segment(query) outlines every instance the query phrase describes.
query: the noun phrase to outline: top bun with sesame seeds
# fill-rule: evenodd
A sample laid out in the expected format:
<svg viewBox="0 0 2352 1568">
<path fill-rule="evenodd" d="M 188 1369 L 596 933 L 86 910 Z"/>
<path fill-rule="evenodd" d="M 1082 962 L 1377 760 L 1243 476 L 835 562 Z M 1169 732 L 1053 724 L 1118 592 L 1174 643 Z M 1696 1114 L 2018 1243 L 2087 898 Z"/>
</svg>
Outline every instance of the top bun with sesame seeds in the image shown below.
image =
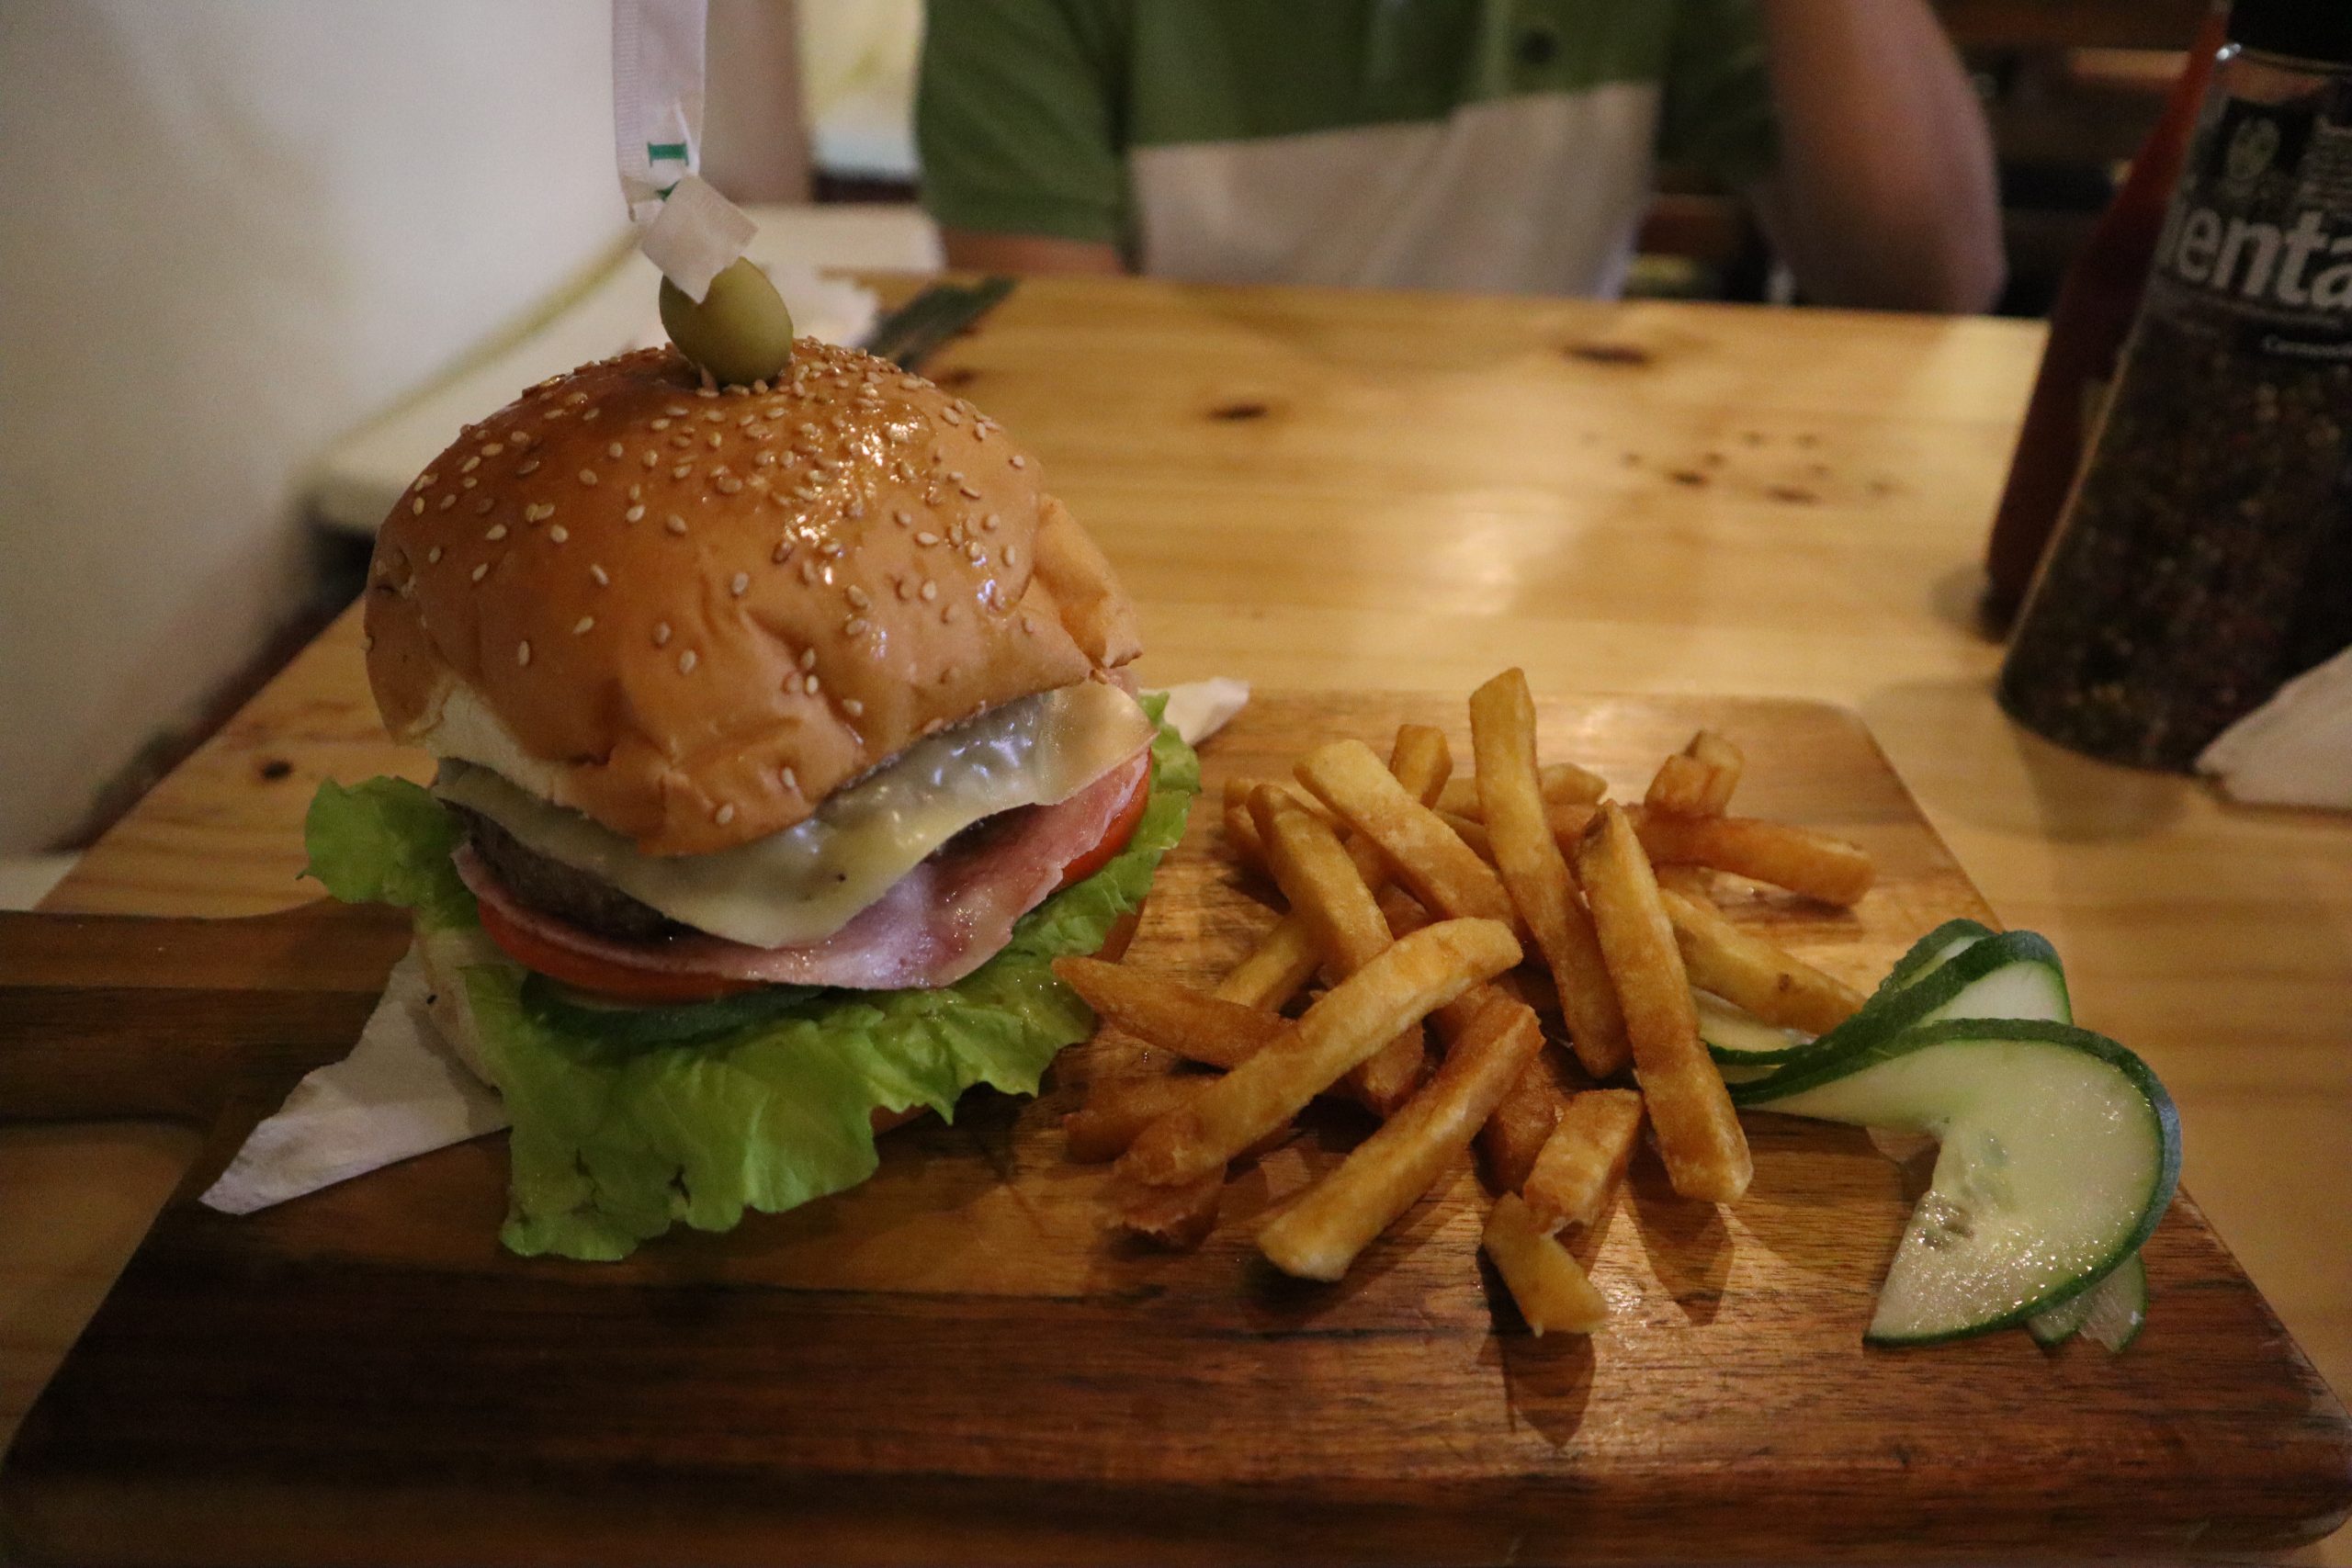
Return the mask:
<svg viewBox="0 0 2352 1568">
<path fill-rule="evenodd" d="M 715 852 L 798 824 L 831 793 L 926 735 L 1001 704 L 1117 669 L 1139 652 L 1132 607 L 1096 547 L 1041 484 L 1038 466 L 969 403 L 867 354 L 802 339 L 776 384 L 710 389 L 673 349 L 636 352 L 545 381 L 462 435 L 403 494 L 379 535 L 365 609 L 369 683 L 393 739 L 479 763 L 630 839 L 651 856 Z"/>
</svg>

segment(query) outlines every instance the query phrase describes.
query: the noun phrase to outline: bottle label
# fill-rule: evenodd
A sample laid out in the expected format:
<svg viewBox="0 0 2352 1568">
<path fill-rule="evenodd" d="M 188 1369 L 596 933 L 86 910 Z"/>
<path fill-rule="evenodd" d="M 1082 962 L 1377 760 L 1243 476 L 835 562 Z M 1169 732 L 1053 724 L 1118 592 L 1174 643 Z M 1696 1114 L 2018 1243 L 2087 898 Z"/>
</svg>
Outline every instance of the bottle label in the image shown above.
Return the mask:
<svg viewBox="0 0 2352 1568">
<path fill-rule="evenodd" d="M 2218 92 L 2208 101 L 2155 254 L 2148 308 L 2180 323 L 2234 329 L 2245 347 L 2279 357 L 2334 359 L 2352 355 L 2352 78 L 2328 80 L 2284 103 L 2259 102 Z"/>
</svg>

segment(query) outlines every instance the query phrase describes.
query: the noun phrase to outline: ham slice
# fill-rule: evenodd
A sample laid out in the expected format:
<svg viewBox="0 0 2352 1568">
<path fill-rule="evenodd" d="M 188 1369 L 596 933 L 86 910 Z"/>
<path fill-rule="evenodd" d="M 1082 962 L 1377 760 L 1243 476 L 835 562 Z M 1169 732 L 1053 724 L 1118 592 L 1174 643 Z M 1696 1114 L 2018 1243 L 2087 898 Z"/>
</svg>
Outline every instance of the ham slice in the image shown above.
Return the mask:
<svg viewBox="0 0 2352 1568">
<path fill-rule="evenodd" d="M 967 976 L 1006 945 L 1015 921 L 1056 890 L 1065 867 L 1100 843 L 1149 767 L 1145 750 L 1068 799 L 1052 806 L 1020 808 L 978 825 L 917 866 L 834 934 L 813 943 L 763 949 L 701 934 L 644 942 L 604 938 L 522 906 L 469 845 L 457 852 L 454 866 L 475 897 L 537 938 L 596 959 L 638 969 L 785 984 L 876 989 L 941 987 Z"/>
</svg>

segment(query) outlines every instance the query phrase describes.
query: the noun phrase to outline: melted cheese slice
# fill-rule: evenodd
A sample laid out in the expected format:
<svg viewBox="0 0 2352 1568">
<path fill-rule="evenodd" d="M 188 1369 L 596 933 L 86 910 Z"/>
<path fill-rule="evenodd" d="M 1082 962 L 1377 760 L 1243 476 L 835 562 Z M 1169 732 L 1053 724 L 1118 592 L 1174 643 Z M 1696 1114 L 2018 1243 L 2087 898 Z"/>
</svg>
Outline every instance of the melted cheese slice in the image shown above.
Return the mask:
<svg viewBox="0 0 2352 1568">
<path fill-rule="evenodd" d="M 1106 683 L 1089 682 L 1016 700 L 912 745 L 880 768 L 828 798 L 812 817 L 789 829 L 726 851 L 688 856 L 646 856 L 628 839 L 580 814 L 541 799 L 483 766 L 447 761 L 434 793 L 490 818 L 529 849 L 601 879 L 672 919 L 716 935 L 763 948 L 814 942 L 832 934 L 955 834 L 984 818 L 1018 807 L 1057 804 L 1092 784 L 1147 745 L 1154 728 L 1131 696 Z"/>
</svg>

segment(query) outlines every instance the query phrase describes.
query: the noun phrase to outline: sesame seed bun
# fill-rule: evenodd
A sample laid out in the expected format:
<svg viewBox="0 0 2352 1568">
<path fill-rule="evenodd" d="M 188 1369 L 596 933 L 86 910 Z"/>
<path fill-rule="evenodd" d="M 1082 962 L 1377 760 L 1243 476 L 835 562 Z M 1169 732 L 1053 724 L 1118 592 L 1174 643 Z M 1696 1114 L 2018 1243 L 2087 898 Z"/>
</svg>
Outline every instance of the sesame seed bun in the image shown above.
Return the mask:
<svg viewBox="0 0 2352 1568">
<path fill-rule="evenodd" d="M 364 615 L 370 686 L 394 739 L 482 762 L 662 854 L 711 852 L 791 827 L 832 792 L 925 734 L 1003 703 L 1123 665 L 1138 652 L 1133 611 L 1098 549 L 1040 482 L 1038 466 L 969 403 L 865 353 L 801 340 L 786 378 L 772 388 L 703 389 L 691 365 L 667 348 L 623 355 L 542 383 L 459 437 L 403 495 L 380 530 Z M 483 709 L 502 731 L 495 757 L 481 755 Z"/>
</svg>

